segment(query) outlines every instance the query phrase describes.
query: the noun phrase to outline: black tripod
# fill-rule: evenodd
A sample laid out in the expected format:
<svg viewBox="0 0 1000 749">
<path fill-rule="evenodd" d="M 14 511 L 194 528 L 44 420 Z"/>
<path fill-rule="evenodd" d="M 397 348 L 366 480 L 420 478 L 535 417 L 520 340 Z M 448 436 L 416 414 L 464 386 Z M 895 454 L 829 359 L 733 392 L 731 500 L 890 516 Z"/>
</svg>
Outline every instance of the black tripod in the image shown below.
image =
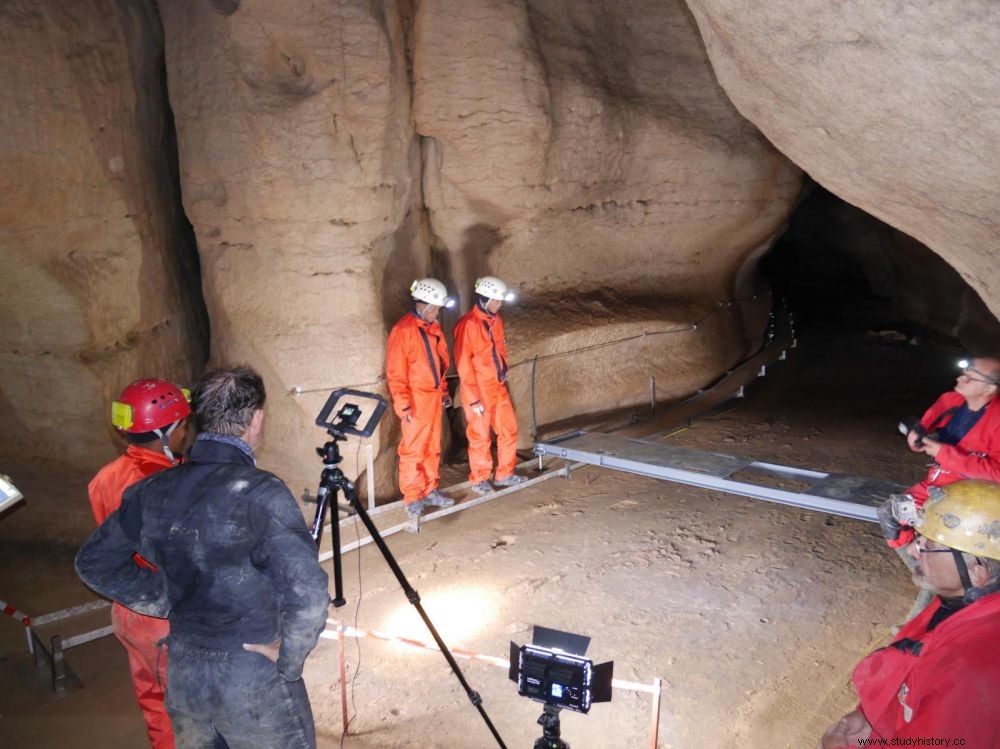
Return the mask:
<svg viewBox="0 0 1000 749">
<path fill-rule="evenodd" d="M 331 524 L 335 594 L 330 603 L 337 608 L 345 605 L 346 600 L 343 596 L 342 567 L 340 548 L 339 504 L 337 500 L 339 491 L 351 504 L 352 508 L 357 505 L 356 496 L 353 485 L 342 472 L 338 465 L 342 460 L 337 443 L 345 438 L 330 431 L 332 439 L 316 450 L 322 459 L 324 464 L 317 492 L 317 507 L 311 531 L 311 535 L 318 548 L 320 546 L 327 512 L 331 504 L 335 507 L 333 522 Z"/>
<path fill-rule="evenodd" d="M 318 547 L 320 543 L 326 514 L 331 503 L 338 509 L 337 498 L 338 491 L 343 493 L 350 506 L 361 519 L 399 583 L 408 601 L 415 607 L 471 702 L 477 709 L 501 749 L 507 748 L 482 705 L 482 697 L 471 688 L 420 602 L 420 595 L 410 585 L 371 518 L 359 501 L 353 485 L 336 465 L 342 461 L 337 443 L 346 438 L 332 428 L 327 430 L 332 439 L 316 450 L 325 463 L 317 493 L 317 509 L 312 528 L 312 536 Z M 339 518 L 336 513 L 331 523 L 332 534 L 335 595 L 331 603 L 338 607 L 347 603 L 343 596 L 339 523 Z M 558 737 L 558 716 L 556 716 L 556 734 Z"/>
<path fill-rule="evenodd" d="M 533 749 L 570 749 L 569 745 L 560 739 L 560 730 L 559 713 L 561 708 L 554 705 L 546 704 L 543 709 L 543 713 L 539 718 L 537 722 L 543 726 L 543 736 L 535 741 Z"/>
</svg>

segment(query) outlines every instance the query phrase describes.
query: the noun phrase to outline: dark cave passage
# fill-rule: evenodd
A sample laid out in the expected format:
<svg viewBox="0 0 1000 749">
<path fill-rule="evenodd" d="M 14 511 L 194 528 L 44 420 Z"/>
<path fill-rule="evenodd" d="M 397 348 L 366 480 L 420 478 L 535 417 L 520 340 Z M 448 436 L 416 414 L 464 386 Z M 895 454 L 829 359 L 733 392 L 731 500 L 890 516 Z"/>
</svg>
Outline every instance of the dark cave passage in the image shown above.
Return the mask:
<svg viewBox="0 0 1000 749">
<path fill-rule="evenodd" d="M 929 337 L 973 355 L 993 353 L 1000 338 L 1000 325 L 981 299 L 953 267 L 920 242 L 846 202 L 813 182 L 807 185 L 785 231 L 761 263 L 761 273 L 771 282 L 777 298 L 784 298 L 804 323 L 835 324 L 858 327 L 891 338 L 907 339 L 915 344 Z"/>
</svg>

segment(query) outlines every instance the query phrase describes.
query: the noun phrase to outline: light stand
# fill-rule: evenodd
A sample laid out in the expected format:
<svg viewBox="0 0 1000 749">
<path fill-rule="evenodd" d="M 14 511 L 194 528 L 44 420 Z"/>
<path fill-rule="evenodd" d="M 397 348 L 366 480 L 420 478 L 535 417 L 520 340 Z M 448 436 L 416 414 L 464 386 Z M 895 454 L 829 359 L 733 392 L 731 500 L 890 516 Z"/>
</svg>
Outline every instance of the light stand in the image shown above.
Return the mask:
<svg viewBox="0 0 1000 749">
<path fill-rule="evenodd" d="M 559 713 L 561 708 L 554 705 L 546 704 L 543 709 L 543 713 L 539 718 L 537 722 L 543 726 L 543 736 L 535 741 L 533 749 L 570 749 L 569 745 L 560 739 L 560 730 Z"/>
<path fill-rule="evenodd" d="M 508 677 L 518 685 L 518 694 L 544 704 L 543 712 L 536 722 L 543 727 L 543 736 L 535 741 L 532 749 L 571 749 L 561 738 L 559 713 L 563 708 L 586 714 L 593 703 L 610 701 L 612 697 L 613 665 L 611 661 L 595 665 L 585 655 L 590 642 L 589 637 L 543 627 L 534 626 L 532 644 L 519 646 L 511 641 Z"/>
<path fill-rule="evenodd" d="M 312 536 L 318 547 L 321 540 L 326 513 L 330 505 L 338 507 L 336 500 L 338 491 L 343 492 L 344 497 L 365 526 L 400 585 L 408 601 L 414 606 L 471 702 L 475 706 L 501 749 L 507 748 L 482 705 L 482 697 L 470 687 L 453 656 L 422 606 L 418 592 L 412 588 L 368 513 L 359 501 L 353 483 L 348 480 L 336 465 L 342 461 L 337 444 L 349 434 L 365 437 L 371 436 L 386 407 L 384 399 L 375 394 L 343 389 L 332 392 L 315 423 L 326 429 L 331 438 L 322 448 L 316 448 L 325 465 L 317 493 L 317 509 L 312 528 Z M 332 531 L 335 596 L 330 602 L 335 606 L 343 606 L 347 601 L 343 598 L 339 528 L 339 517 L 334 517 L 331 523 Z M 337 401 L 345 395 L 378 402 L 364 429 L 355 427 L 362 409 L 350 402 L 338 411 L 335 424 L 328 420 Z"/>
</svg>

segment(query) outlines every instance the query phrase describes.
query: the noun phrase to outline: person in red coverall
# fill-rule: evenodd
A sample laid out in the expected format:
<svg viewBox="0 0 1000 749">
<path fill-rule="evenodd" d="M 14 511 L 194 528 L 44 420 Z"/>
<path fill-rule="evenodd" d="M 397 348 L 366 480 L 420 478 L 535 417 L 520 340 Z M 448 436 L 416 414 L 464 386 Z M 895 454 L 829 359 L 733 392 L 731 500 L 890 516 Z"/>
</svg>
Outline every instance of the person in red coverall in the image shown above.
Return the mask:
<svg viewBox="0 0 1000 749">
<path fill-rule="evenodd" d="M 462 406 L 466 417 L 471 488 L 478 493 L 485 494 L 494 491 L 489 480 L 494 471 L 491 449 L 491 430 L 497 435 L 497 462 L 493 484 L 504 487 L 524 482 L 526 478 L 515 473 L 518 425 L 506 383 L 509 366 L 503 321 L 498 314 L 502 304 L 513 300 L 513 295 L 503 281 L 493 276 L 484 276 L 475 282 L 476 301 L 471 310 L 460 319 L 454 330 L 456 365 L 460 381 Z"/>
<path fill-rule="evenodd" d="M 454 304 L 442 282 L 432 278 L 424 278 L 413 282 L 410 289 L 414 304 L 413 309 L 401 318 L 392 329 L 388 338 L 386 358 L 386 375 L 394 411 L 401 421 L 402 436 L 398 448 L 398 480 L 407 514 L 416 519 L 428 504 L 446 508 L 455 502 L 438 490 L 443 408 L 452 406 L 445 376 L 450 363 L 447 343 L 438 319 L 441 310 Z"/>
<path fill-rule="evenodd" d="M 187 418 L 191 412 L 185 392 L 174 383 L 158 379 L 135 381 L 125 388 L 118 400 L 112 404 L 112 422 L 124 435 L 129 445 L 125 453 L 102 468 L 89 484 L 89 498 L 98 526 L 119 507 L 125 489 L 147 476 L 175 465 L 175 456 L 182 452 L 188 437 Z M 150 743 L 154 749 L 174 749 L 174 737 L 169 717 L 164 706 L 164 691 L 166 684 L 166 650 L 161 644 L 169 633 L 167 620 L 138 614 L 115 602 L 112 609 L 112 622 L 115 634 L 127 650 L 135 693 L 146 723 Z M 152 567 L 143 559 L 136 555 L 136 564 Z"/>
<path fill-rule="evenodd" d="M 910 526 L 926 500 L 930 487 L 941 487 L 966 479 L 983 479 L 1000 483 L 1000 400 L 997 396 L 1000 389 L 1000 359 L 983 357 L 962 363 L 963 369 L 953 390 L 940 396 L 906 437 L 911 451 L 924 453 L 933 459 L 927 478 L 911 487 L 902 495 L 894 495 L 879 508 L 879 519 L 886 540 L 912 568 L 912 560 L 906 549 L 915 536 Z M 905 621 L 911 619 L 931 601 L 930 596 L 922 591 Z"/>
<path fill-rule="evenodd" d="M 853 679 L 860 705 L 828 729 L 819 743 L 820 749 L 839 749 L 862 746 L 917 746 L 921 737 L 925 746 L 961 746 L 970 749 L 1000 747 L 1000 712 L 995 703 L 1000 674 L 1000 485 L 991 482 L 964 481 L 932 488 L 916 538 L 908 548 L 915 563 L 914 582 L 936 595 L 933 603 L 900 630 L 894 642 L 866 656 L 853 671 Z"/>
</svg>

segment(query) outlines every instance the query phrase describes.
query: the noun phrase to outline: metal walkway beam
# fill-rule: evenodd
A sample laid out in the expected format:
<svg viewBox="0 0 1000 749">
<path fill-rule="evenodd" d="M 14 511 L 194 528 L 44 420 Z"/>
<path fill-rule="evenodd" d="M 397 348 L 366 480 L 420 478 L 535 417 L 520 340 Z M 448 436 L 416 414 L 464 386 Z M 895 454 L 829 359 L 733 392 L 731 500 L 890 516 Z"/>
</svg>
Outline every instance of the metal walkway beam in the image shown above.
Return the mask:
<svg viewBox="0 0 1000 749">
<path fill-rule="evenodd" d="M 579 431 L 535 445 L 535 453 L 540 456 L 548 456 L 766 501 L 877 523 L 876 508 L 891 493 L 902 492 L 906 487 L 894 482 L 785 466 L 722 453 L 706 452 L 638 439 Z M 736 473 L 795 480 L 806 485 L 804 491 L 794 491 L 734 479 Z"/>
</svg>

